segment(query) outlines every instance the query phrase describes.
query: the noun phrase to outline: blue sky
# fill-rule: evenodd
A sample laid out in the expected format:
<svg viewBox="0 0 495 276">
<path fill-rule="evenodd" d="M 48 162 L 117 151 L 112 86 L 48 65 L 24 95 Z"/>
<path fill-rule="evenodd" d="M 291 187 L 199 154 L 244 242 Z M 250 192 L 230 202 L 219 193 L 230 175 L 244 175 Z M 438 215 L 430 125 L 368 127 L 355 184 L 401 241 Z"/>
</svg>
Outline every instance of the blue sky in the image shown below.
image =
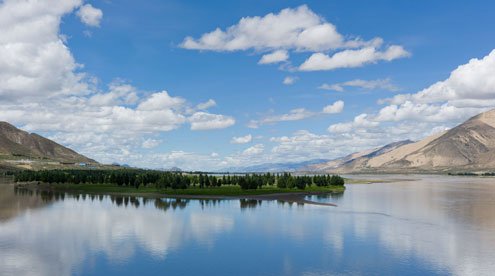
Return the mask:
<svg viewBox="0 0 495 276">
<path fill-rule="evenodd" d="M 318 158 L 330 158 L 404 139 L 419 139 L 452 126 L 495 105 L 495 68 L 494 3 L 489 1 L 382 1 L 133 1 L 42 0 L 37 2 L 5 0 L 0 3 L 0 60 L 0 118 L 29 131 L 40 133 L 102 162 L 116 162 L 145 167 L 162 168 L 177 166 L 187 169 L 213 169 L 270 162 L 300 161 Z"/>
</svg>

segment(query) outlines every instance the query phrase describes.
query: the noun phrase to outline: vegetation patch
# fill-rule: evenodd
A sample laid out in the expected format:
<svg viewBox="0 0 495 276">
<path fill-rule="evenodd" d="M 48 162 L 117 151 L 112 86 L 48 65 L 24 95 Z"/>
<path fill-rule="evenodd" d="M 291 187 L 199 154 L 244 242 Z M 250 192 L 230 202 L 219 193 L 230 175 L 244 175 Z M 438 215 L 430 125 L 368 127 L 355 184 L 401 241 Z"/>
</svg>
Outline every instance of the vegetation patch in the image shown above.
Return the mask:
<svg viewBox="0 0 495 276">
<path fill-rule="evenodd" d="M 36 182 L 49 184 L 49 189 L 64 191 L 75 191 L 93 193 L 127 193 L 140 194 L 149 193 L 173 195 L 220 195 L 227 196 L 254 195 L 302 192 L 329 193 L 344 192 L 344 178 L 335 175 L 295 176 L 288 173 L 278 174 L 256 174 L 234 175 L 227 174 L 223 175 L 211 175 L 204 173 L 164 172 L 160 171 L 132 169 L 123 169 L 121 170 L 57 170 L 35 171 L 23 171 L 15 173 L 14 178 L 16 182 Z"/>
</svg>

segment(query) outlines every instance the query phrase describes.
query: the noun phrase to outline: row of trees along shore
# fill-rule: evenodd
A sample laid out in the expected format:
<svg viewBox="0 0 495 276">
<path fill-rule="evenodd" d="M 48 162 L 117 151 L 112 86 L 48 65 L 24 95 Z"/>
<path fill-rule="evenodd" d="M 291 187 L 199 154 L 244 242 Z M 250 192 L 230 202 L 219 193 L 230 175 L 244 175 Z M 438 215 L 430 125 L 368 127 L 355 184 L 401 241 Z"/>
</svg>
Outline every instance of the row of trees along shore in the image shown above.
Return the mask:
<svg viewBox="0 0 495 276">
<path fill-rule="evenodd" d="M 225 185 L 237 185 L 244 189 L 257 189 L 263 186 L 275 186 L 279 188 L 293 188 L 304 189 L 308 186 L 312 185 L 321 186 L 328 186 L 333 185 L 340 186 L 344 185 L 344 180 L 341 176 L 333 175 L 295 176 L 289 173 L 275 174 L 268 173 L 262 174 L 251 174 L 239 175 L 235 174 L 213 175 L 202 173 L 164 172 L 160 171 L 127 169 L 125 170 L 53 170 L 31 171 L 23 171 L 15 173 L 14 178 L 16 182 L 28 182 L 37 181 L 46 183 L 91 184 L 111 184 L 128 187 L 134 187 L 137 189 L 143 186 L 160 188 L 185 189 L 191 187 L 207 188 L 208 187 L 217 187 Z"/>
</svg>

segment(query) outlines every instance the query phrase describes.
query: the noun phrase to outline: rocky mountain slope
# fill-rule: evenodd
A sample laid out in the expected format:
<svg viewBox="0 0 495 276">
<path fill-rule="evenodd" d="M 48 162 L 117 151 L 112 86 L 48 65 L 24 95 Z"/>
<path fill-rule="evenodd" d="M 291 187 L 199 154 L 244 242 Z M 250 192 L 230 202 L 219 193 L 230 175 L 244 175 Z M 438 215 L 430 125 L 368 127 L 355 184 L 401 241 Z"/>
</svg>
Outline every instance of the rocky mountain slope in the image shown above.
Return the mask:
<svg viewBox="0 0 495 276">
<path fill-rule="evenodd" d="M 27 132 L 19 129 L 12 125 L 6 122 L 0 122 L 0 155 L 1 159 L 6 166 L 9 164 L 4 161 L 9 160 L 23 159 L 28 160 L 41 160 L 52 161 L 62 163 L 77 163 L 81 162 L 88 163 L 97 163 L 97 162 L 55 142 L 36 134 Z"/>
<path fill-rule="evenodd" d="M 480 114 L 447 131 L 433 135 L 417 142 L 412 143 L 408 141 L 400 142 L 398 147 L 387 145 L 388 149 L 373 151 L 369 154 L 358 154 L 353 158 L 344 162 L 334 164 L 330 168 L 327 163 L 313 165 L 311 168 L 315 171 L 336 172 L 342 173 L 349 172 L 451 172 L 484 171 L 495 171 L 495 109 Z"/>
<path fill-rule="evenodd" d="M 356 164 L 361 163 L 360 161 L 368 160 L 371 158 L 385 153 L 407 144 L 413 143 L 410 139 L 402 141 L 391 143 L 384 146 L 371 149 L 359 152 L 353 153 L 344 157 L 335 159 L 322 163 L 312 164 L 303 169 L 309 171 L 331 171 L 336 170 L 340 168 L 347 167 L 352 167 Z"/>
</svg>

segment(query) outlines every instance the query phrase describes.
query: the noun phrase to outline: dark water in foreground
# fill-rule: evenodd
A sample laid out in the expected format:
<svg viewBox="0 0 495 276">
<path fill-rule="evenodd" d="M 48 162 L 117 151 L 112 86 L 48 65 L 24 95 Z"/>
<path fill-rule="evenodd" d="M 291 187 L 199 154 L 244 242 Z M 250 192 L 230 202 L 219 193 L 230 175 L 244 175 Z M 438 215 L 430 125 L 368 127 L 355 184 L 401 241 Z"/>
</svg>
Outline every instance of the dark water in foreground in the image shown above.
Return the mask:
<svg viewBox="0 0 495 276">
<path fill-rule="evenodd" d="M 495 178 L 478 178 L 435 176 L 392 176 L 388 178 L 413 178 L 422 180 L 396 182 L 387 184 L 348 185 L 344 195 L 331 197 L 312 197 L 313 200 L 337 203 L 338 207 L 282 204 L 276 201 L 201 200 L 145 200 L 141 198 L 46 196 L 15 193 L 12 185 L 0 185 L 0 275 L 256 275 L 493 275 L 495 268 Z"/>
</svg>

